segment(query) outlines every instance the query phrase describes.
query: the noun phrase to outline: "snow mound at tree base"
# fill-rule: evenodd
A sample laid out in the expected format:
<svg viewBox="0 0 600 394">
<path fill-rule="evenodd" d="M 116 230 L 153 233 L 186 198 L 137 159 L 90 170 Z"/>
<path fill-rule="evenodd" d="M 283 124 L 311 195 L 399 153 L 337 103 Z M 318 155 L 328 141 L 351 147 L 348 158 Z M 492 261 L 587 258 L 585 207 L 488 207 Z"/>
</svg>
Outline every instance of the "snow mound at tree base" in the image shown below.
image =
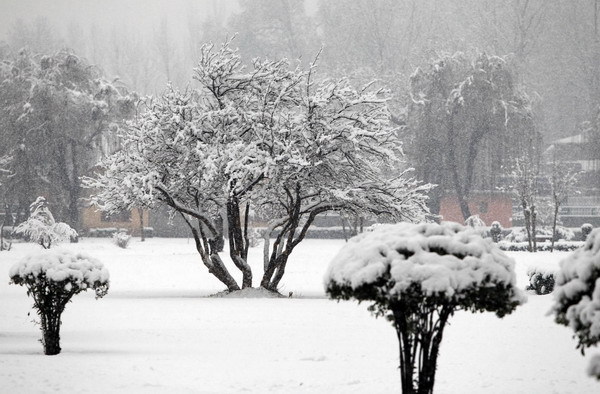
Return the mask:
<svg viewBox="0 0 600 394">
<path fill-rule="evenodd" d="M 261 287 L 257 288 L 246 288 L 239 290 L 231 292 L 226 290 L 215 294 L 210 297 L 229 298 L 283 298 L 284 296 L 277 292 L 274 292 Z"/>
</svg>

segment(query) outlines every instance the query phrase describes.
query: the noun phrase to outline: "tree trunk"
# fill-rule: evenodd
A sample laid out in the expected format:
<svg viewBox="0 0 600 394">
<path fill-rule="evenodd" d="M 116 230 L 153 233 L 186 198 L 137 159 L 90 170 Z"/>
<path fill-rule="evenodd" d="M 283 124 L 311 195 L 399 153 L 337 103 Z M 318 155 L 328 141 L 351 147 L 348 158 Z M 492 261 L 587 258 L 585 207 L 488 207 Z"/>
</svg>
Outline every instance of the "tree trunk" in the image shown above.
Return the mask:
<svg viewBox="0 0 600 394">
<path fill-rule="evenodd" d="M 143 214 L 144 212 L 142 208 L 138 208 L 139 221 L 140 225 L 140 230 L 141 242 L 145 242 L 144 225 Z"/>
<path fill-rule="evenodd" d="M 217 252 L 212 249 L 212 243 L 194 227 L 182 212 L 180 211 L 181 216 L 192 232 L 196 248 L 201 257 L 203 263 L 208 269 L 209 273 L 213 275 L 226 286 L 229 292 L 240 290 L 240 288 L 223 263 Z"/>
<path fill-rule="evenodd" d="M 0 251 L 4 251 L 4 229 L 9 219 L 9 213 L 8 206 L 9 205 L 5 204 L 5 213 L 3 221 L 1 225 L 0 226 Z"/>
<path fill-rule="evenodd" d="M 54 314 L 50 312 L 46 313 L 42 312 L 41 316 L 42 334 L 43 334 L 42 341 L 43 346 L 45 355 L 56 355 L 61 352 L 60 343 L 60 320 L 61 314 Z"/>
<path fill-rule="evenodd" d="M 459 175 L 457 159 L 455 149 L 454 128 L 454 121 L 453 119 L 454 113 L 451 113 L 450 123 L 448 131 L 448 155 L 454 187 L 464 221 L 471 216 L 470 210 L 466 199 L 468 191 L 464 188 Z"/>
<path fill-rule="evenodd" d="M 452 310 L 450 306 L 443 307 L 438 311 L 434 309 L 422 309 L 418 315 L 407 315 L 402 306 L 398 305 L 392 309 L 399 344 L 401 385 L 403 394 L 432 394 L 434 386 L 437 360 L 445 326 Z M 437 322 L 432 318 L 436 313 L 438 317 Z"/>
<path fill-rule="evenodd" d="M 219 253 L 224 251 L 225 240 L 224 237 L 224 223 L 223 218 L 218 214 L 214 219 L 215 230 L 216 229 L 218 233 L 212 240 L 212 247 L 211 245 L 212 250 Z"/>
<path fill-rule="evenodd" d="M 279 284 L 284 274 L 288 259 L 294 249 L 305 237 L 309 228 L 318 214 L 325 212 L 330 209 L 322 207 L 311 211 L 297 236 L 295 236 L 297 230 L 301 219 L 300 208 L 300 198 L 298 198 L 289 222 L 283 226 L 273 246 L 273 250 L 268 264 L 261 282 L 261 286 L 272 291 L 278 291 Z M 285 247 L 283 247 L 283 239 L 286 238 Z M 297 189 L 297 194 L 299 197 L 299 189 Z"/>
<path fill-rule="evenodd" d="M 524 225 L 526 230 L 528 242 L 528 251 L 531 252 L 533 251 L 532 239 L 531 230 L 530 213 L 525 203 L 523 203 Z"/>
<path fill-rule="evenodd" d="M 70 184 L 69 191 L 69 216 L 72 227 L 79 231 L 81 228 L 79 221 L 79 208 L 78 204 L 81 190 L 79 178 L 78 152 L 76 143 L 72 140 L 71 145 L 71 150 L 72 172 L 71 177 L 67 176 Z"/>
<path fill-rule="evenodd" d="M 288 260 L 289 255 L 288 255 L 286 251 L 281 257 L 281 259 L 278 265 L 275 273 L 269 285 L 269 290 L 276 291 L 278 291 L 279 284 L 285 272 L 285 270 Z"/>
<path fill-rule="evenodd" d="M 457 196 L 462 215 L 463 215 L 463 219 L 465 220 L 471 216 L 470 209 L 468 205 L 468 203 L 465 197 L 462 192 L 458 189 L 456 189 L 457 191 Z M 457 186 L 458 188 L 458 184 L 454 184 Z"/>
<path fill-rule="evenodd" d="M 411 335 L 409 335 L 406 318 L 403 312 L 399 310 L 393 310 L 394 320 L 399 343 L 400 373 L 400 377 L 402 392 L 404 394 L 416 394 L 416 392 L 413 381 L 414 363 L 414 357 L 411 353 L 412 346 Z"/>
<path fill-rule="evenodd" d="M 267 268 L 263 274 L 261 282 L 261 287 L 269 290 L 276 291 L 276 287 L 275 289 L 272 288 L 271 281 L 280 263 L 281 259 L 283 259 L 282 254 L 276 254 L 276 258 L 271 257 L 268 264 Z M 275 249 L 278 246 L 274 246 Z"/>
<path fill-rule="evenodd" d="M 294 235 L 298 225 L 299 219 L 299 214 L 295 214 L 292 218 L 288 225 L 282 230 L 273 246 L 273 251 L 269 263 L 261 281 L 261 287 L 276 292 L 280 281 L 282 278 L 285 271 L 285 267 L 289 256 L 295 246 Z"/>
<path fill-rule="evenodd" d="M 342 215 L 341 217 L 342 229 L 345 242 L 348 242 L 348 238 L 346 229 L 345 220 L 345 219 Z"/>
<path fill-rule="evenodd" d="M 223 263 L 223 262 L 218 254 L 215 253 L 210 256 L 210 260 L 212 264 L 212 267 L 209 267 L 209 272 L 213 274 L 218 279 L 227 286 L 229 292 L 240 290 L 239 286 L 235 280 L 231 275 Z"/>
<path fill-rule="evenodd" d="M 537 215 L 535 205 L 532 205 L 531 210 L 531 214 L 530 218 L 531 222 L 532 242 L 533 252 L 537 252 L 537 248 L 536 229 Z"/>
<path fill-rule="evenodd" d="M 247 232 L 247 225 L 244 226 L 245 232 L 242 229 L 239 204 L 238 199 L 232 196 L 227 203 L 227 213 L 229 240 L 230 252 L 230 256 L 235 265 L 242 273 L 242 288 L 252 287 L 252 271 L 250 267 L 247 263 L 247 253 L 248 249 L 246 246 L 248 241 Z M 249 210 L 247 205 L 246 216 Z M 245 218 L 245 223 L 247 223 L 248 217 Z"/>
<path fill-rule="evenodd" d="M 555 200 L 554 214 L 553 219 L 552 236 L 550 252 L 552 253 L 553 252 L 556 235 L 557 219 L 560 204 Z"/>
<path fill-rule="evenodd" d="M 4 240 L 3 236 L 4 228 L 4 221 L 0 227 L 0 251 L 3 251 L 4 249 Z"/>
</svg>

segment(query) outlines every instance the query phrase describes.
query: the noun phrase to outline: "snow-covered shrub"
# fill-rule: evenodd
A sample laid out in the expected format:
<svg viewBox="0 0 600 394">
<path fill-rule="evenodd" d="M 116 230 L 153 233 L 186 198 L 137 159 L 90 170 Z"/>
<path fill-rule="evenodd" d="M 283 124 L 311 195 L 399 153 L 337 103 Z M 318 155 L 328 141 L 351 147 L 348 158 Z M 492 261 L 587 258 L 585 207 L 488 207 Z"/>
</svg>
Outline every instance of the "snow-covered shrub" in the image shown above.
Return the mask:
<svg viewBox="0 0 600 394">
<path fill-rule="evenodd" d="M 66 223 L 56 222 L 52 214 L 49 209 L 45 198 L 40 196 L 30 206 L 30 215 L 28 219 L 15 228 L 14 233 L 24 235 L 32 242 L 39 243 L 44 249 L 48 249 L 54 244 L 66 241 L 78 236 L 77 232 Z"/>
<path fill-rule="evenodd" d="M 561 226 L 557 226 L 556 229 L 554 237 L 554 241 L 564 240 L 566 241 L 570 241 L 574 240 L 575 236 L 573 231 L 568 228 Z"/>
<path fill-rule="evenodd" d="M 552 226 L 544 226 L 536 228 L 536 236 L 538 239 L 542 239 L 558 241 L 560 240 L 571 241 L 574 237 L 574 233 L 569 229 L 562 226 L 557 226 L 554 233 Z"/>
<path fill-rule="evenodd" d="M 514 227 L 512 230 L 505 238 L 506 241 L 511 242 L 519 243 L 523 242 L 527 242 L 527 233 L 525 227 Z M 561 226 L 557 226 L 556 231 L 556 235 L 555 241 L 561 240 L 570 241 L 575 237 L 574 233 L 569 229 Z M 552 227 L 545 226 L 543 227 L 538 227 L 536 230 L 536 236 L 538 239 L 544 239 L 551 240 L 553 235 Z M 537 247 L 540 247 L 539 243 Z"/>
<path fill-rule="evenodd" d="M 468 217 L 465 221 L 464 225 L 473 229 L 484 238 L 490 237 L 490 234 L 487 228 L 485 222 L 478 216 L 480 215 L 473 215 Z"/>
<path fill-rule="evenodd" d="M 490 230 L 489 229 L 493 242 L 498 243 L 502 238 L 502 228 L 499 222 L 498 221 L 494 221 L 491 225 Z"/>
<path fill-rule="evenodd" d="M 577 347 L 583 352 L 586 348 L 597 345 L 600 341 L 600 229 L 596 229 L 590 233 L 583 247 L 577 250 L 560 262 L 560 269 L 556 278 L 555 301 L 553 308 L 556 322 L 569 327 L 573 330 L 578 341 Z M 597 356 L 587 372 L 600 379 Z"/>
<path fill-rule="evenodd" d="M 539 295 L 543 295 L 551 293 L 554 289 L 555 283 L 555 272 L 551 271 L 538 267 L 533 267 L 528 269 L 527 274 L 529 278 L 529 283 L 525 289 L 529 291 L 533 291 Z"/>
<path fill-rule="evenodd" d="M 554 243 L 554 248 L 550 242 L 537 243 L 537 251 L 541 252 L 554 250 L 555 251 L 561 251 L 566 252 L 573 251 L 583 246 L 585 244 L 580 241 L 560 241 Z M 504 251 L 517 251 L 522 252 L 529 251 L 529 244 L 526 242 L 510 242 L 503 240 L 498 243 L 499 248 Z"/>
<path fill-rule="evenodd" d="M 145 237 L 148 238 L 152 238 L 154 235 L 154 228 L 152 227 L 143 227 L 143 232 Z"/>
<path fill-rule="evenodd" d="M 110 227 L 108 228 L 101 228 L 97 229 L 98 231 L 98 236 L 101 237 L 111 237 L 120 230 L 114 227 Z"/>
<path fill-rule="evenodd" d="M 444 328 L 449 318 L 458 310 L 468 310 L 474 312 L 493 311 L 500 317 L 510 313 L 525 300 L 523 293 L 517 288 L 513 260 L 508 257 L 490 240 L 484 239 L 475 231 L 455 223 L 445 222 L 441 224 L 434 223 L 382 225 L 370 232 L 361 234 L 353 238 L 343 247 L 330 264 L 325 277 L 326 291 L 330 298 L 347 300 L 353 298 L 359 301 L 373 301 L 369 309 L 377 316 L 386 316 L 396 328 L 400 342 L 400 361 L 402 393 L 430 393 L 433 389 L 437 357 Z"/>
<path fill-rule="evenodd" d="M 581 236 L 583 241 L 585 241 L 590 233 L 592 232 L 593 228 L 593 226 L 592 225 L 588 223 L 584 223 L 581 227 Z"/>
<path fill-rule="evenodd" d="M 509 242 L 515 242 L 519 243 L 523 242 L 527 242 L 527 235 L 526 231 L 524 227 L 513 227 L 512 231 L 505 237 L 505 240 Z"/>
<path fill-rule="evenodd" d="M 10 250 L 12 246 L 12 241 L 10 238 L 12 235 L 12 227 L 4 226 L 5 225 L 0 225 L 0 251 L 10 251 Z"/>
<path fill-rule="evenodd" d="M 1 241 L 0 239 L 0 251 L 7 250 L 5 251 L 10 251 L 12 246 L 12 242 L 7 240 L 2 239 Z"/>
<path fill-rule="evenodd" d="M 486 225 L 484 221 L 478 216 L 480 215 L 473 215 L 468 217 L 465 221 L 465 226 L 476 228 L 485 227 Z"/>
<path fill-rule="evenodd" d="M 74 295 L 92 288 L 96 294 L 96 298 L 100 298 L 107 294 L 109 286 L 109 273 L 98 260 L 81 253 L 75 253 L 64 250 L 58 249 L 56 250 L 42 250 L 27 256 L 10 268 L 9 275 L 12 283 L 26 286 L 28 295 L 33 297 L 36 311 L 40 318 L 41 327 L 43 336 L 41 341 L 46 355 L 54 355 L 60 353 L 60 335 L 61 315 L 66 305 Z"/>
<path fill-rule="evenodd" d="M 131 239 L 131 235 L 127 234 L 128 233 L 124 231 L 120 231 L 114 233 L 112 238 L 114 243 L 118 246 L 122 248 L 127 248 L 130 240 Z"/>
<path fill-rule="evenodd" d="M 539 239 L 544 239 L 551 240 L 553 236 L 553 234 L 552 227 L 545 226 L 541 226 L 536 228 L 536 237 Z"/>
<path fill-rule="evenodd" d="M 10 250 L 12 246 L 12 241 L 11 236 L 12 238 L 13 227 L 11 226 L 5 226 L 4 224 L 0 224 L 0 251 L 10 251 Z"/>
<path fill-rule="evenodd" d="M 3 226 L 5 227 L 1 227 L 1 233 L 2 237 L 7 238 L 12 236 L 13 235 L 14 227 L 12 226 Z"/>
<path fill-rule="evenodd" d="M 109 227 L 105 228 L 90 228 L 88 231 L 88 236 L 93 237 L 113 237 L 117 232 L 122 231 L 128 231 L 125 229 L 118 229 L 114 227 Z"/>
</svg>

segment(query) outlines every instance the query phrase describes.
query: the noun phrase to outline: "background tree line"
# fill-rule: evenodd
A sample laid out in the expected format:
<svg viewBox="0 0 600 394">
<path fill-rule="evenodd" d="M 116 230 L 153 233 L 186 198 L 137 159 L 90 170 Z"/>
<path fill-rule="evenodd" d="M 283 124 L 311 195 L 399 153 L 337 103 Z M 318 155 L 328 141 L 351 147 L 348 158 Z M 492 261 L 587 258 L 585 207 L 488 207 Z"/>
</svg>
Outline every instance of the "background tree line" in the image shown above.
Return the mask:
<svg viewBox="0 0 600 394">
<path fill-rule="evenodd" d="M 144 94 L 160 94 L 168 80 L 176 87 L 185 88 L 190 82 L 190 71 L 197 62 L 202 44 L 207 41 L 221 42 L 228 36 L 238 32 L 236 43 L 243 58 L 266 57 L 273 59 L 284 57 L 307 65 L 322 46 L 319 76 L 346 75 L 356 87 L 374 79 L 391 91 L 390 110 L 393 124 L 404 128 L 407 152 L 423 179 L 440 184 L 438 192 L 446 188 L 464 194 L 475 187 L 492 189 L 498 185 L 496 176 L 501 170 L 510 172 L 511 159 L 520 156 L 508 138 L 517 138 L 534 145 L 526 149 L 539 155 L 541 143 L 586 128 L 592 130 L 600 97 L 600 81 L 597 12 L 597 1 L 536 0 L 484 1 L 473 0 L 442 2 L 432 0 L 322 1 L 261 0 L 257 1 L 213 1 L 203 8 L 192 2 L 178 2 L 186 18 L 176 20 L 167 16 L 158 17 L 149 27 L 123 23 L 105 24 L 71 20 L 58 24 L 49 19 L 40 18 L 15 23 L 7 33 L 4 54 L 26 46 L 33 53 L 55 53 L 67 47 L 108 75 L 119 76 L 114 85 Z M 457 52 L 466 56 L 462 68 L 467 70 L 479 55 L 501 57 L 506 64 L 504 72 L 508 77 L 501 89 L 511 94 L 497 98 L 494 105 L 510 103 L 511 116 L 494 114 L 493 132 L 465 128 L 461 136 L 449 145 L 460 147 L 459 158 L 475 158 L 473 168 L 455 168 L 461 179 L 450 183 L 453 161 L 446 157 L 432 175 L 427 163 L 418 162 L 423 157 L 436 157 L 449 136 L 437 127 L 437 147 L 419 145 L 419 140 L 432 135 L 418 135 L 415 126 L 422 114 L 413 106 L 416 84 L 413 72 L 418 68 L 426 73 L 443 59 L 457 58 Z M 463 73 L 456 81 L 449 81 L 448 89 L 469 76 Z M 436 198 L 434 194 L 431 207 L 436 211 Z M 463 112 L 461 121 L 467 125 L 467 117 Z M 419 125 L 419 133 L 426 129 Z"/>
<path fill-rule="evenodd" d="M 192 1 L 176 2 L 183 16 L 179 21 L 170 15 L 159 16 L 150 24 L 141 26 L 125 23 L 103 23 L 99 21 L 33 19 L 21 21 L 9 28 L 6 41 L 15 48 L 27 47 L 36 52 L 47 52 L 69 47 L 93 64 L 101 65 L 107 75 L 119 76 L 129 88 L 142 94 L 159 93 L 168 80 L 181 87 L 189 81 L 190 69 L 195 65 L 201 45 L 207 41 L 222 42 L 226 36 L 239 33 L 238 45 L 244 58 L 263 57 L 311 60 L 320 47 L 324 47 L 321 63 L 322 72 L 338 70 L 363 80 L 376 76 L 392 89 L 399 101 L 405 100 L 403 92 L 414 69 L 446 53 L 466 52 L 474 48 L 490 54 L 514 56 L 519 82 L 524 83 L 542 102 L 539 113 L 544 134 L 550 139 L 571 133 L 580 122 L 590 119 L 600 100 L 599 54 L 596 0 L 569 1 L 565 0 L 471 0 L 442 2 L 431 0 L 324 1 L 320 0 L 301 1 L 279 0 L 239 1 L 205 1 L 203 7 Z"/>
</svg>

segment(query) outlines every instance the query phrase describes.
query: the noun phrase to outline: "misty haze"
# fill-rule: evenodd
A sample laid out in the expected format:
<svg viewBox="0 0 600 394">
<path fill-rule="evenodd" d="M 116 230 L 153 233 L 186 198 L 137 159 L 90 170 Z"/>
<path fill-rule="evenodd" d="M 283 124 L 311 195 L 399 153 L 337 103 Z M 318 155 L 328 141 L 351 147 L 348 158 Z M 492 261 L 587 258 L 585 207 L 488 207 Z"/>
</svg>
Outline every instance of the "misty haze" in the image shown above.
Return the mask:
<svg viewBox="0 0 600 394">
<path fill-rule="evenodd" d="M 594 393 L 600 388 L 600 0 L 126 0 L 0 0 L 0 393 L 72 392 L 293 393 Z"/>
</svg>

